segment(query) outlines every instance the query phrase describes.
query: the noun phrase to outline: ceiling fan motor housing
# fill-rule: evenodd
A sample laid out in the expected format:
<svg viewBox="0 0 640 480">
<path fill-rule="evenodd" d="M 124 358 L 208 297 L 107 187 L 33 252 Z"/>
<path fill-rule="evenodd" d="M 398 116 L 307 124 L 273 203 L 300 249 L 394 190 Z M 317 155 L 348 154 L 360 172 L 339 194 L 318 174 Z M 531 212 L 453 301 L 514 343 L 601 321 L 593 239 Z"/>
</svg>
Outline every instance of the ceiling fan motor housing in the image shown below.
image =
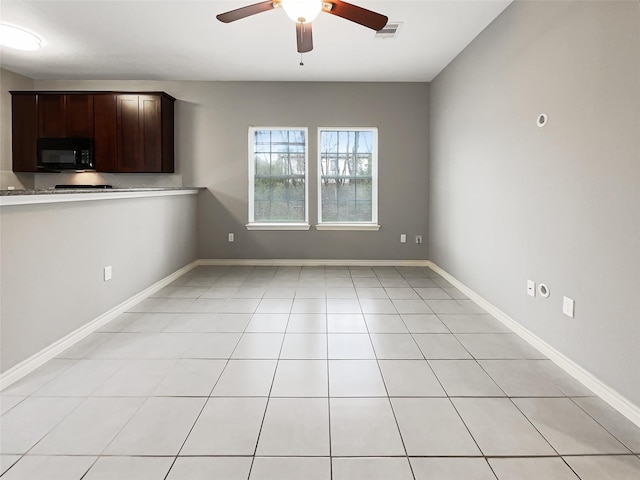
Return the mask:
<svg viewBox="0 0 640 480">
<path fill-rule="evenodd" d="M 297 23 L 311 23 L 323 9 L 323 2 L 320 0 L 281 0 L 281 5 L 290 19 Z"/>
</svg>

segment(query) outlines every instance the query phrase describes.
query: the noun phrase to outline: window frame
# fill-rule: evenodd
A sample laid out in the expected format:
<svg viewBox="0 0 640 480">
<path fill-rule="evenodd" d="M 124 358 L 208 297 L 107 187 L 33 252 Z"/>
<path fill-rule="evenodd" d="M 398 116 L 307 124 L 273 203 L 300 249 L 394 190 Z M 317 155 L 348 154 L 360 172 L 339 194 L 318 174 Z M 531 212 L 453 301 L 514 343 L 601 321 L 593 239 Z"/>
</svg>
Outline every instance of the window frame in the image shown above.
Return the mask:
<svg viewBox="0 0 640 480">
<path fill-rule="evenodd" d="M 317 210 L 317 230 L 348 230 L 371 231 L 377 231 L 381 228 L 378 222 L 378 187 L 379 133 L 377 127 L 318 127 L 317 132 Z M 322 164 L 321 160 L 322 150 L 322 131 L 344 131 L 351 132 L 360 131 L 373 133 L 372 159 L 371 174 L 371 183 L 372 187 L 371 200 L 372 216 L 371 221 L 365 222 L 323 222 L 322 217 Z"/>
<path fill-rule="evenodd" d="M 247 230 L 309 230 L 310 226 L 309 221 L 309 133 L 307 127 L 289 127 L 267 126 L 250 126 L 248 131 L 248 222 L 246 225 Z M 256 152 L 254 139 L 256 131 L 277 131 L 275 130 L 288 131 L 303 131 L 305 138 L 305 158 L 304 187 L 305 203 L 304 207 L 305 213 L 305 217 L 304 221 L 289 222 L 255 222 L 255 158 Z"/>
</svg>

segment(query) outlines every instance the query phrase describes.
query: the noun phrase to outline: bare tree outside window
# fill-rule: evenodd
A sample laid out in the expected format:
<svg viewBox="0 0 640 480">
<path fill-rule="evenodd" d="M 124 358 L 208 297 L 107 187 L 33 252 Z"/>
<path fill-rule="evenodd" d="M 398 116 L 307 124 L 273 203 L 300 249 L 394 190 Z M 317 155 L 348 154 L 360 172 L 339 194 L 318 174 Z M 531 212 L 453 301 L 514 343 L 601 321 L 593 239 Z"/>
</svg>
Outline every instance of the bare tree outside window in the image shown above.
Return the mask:
<svg viewBox="0 0 640 480">
<path fill-rule="evenodd" d="M 307 133 L 304 129 L 253 129 L 253 216 L 249 222 L 266 223 L 270 222 L 279 223 L 287 223 L 306 222 L 306 177 Z"/>
<path fill-rule="evenodd" d="M 374 171 L 376 167 L 377 133 L 375 129 L 320 129 L 320 150 L 319 156 L 320 168 L 320 199 L 321 203 L 320 214 L 322 223 L 371 223 L 376 221 L 375 188 Z"/>
</svg>

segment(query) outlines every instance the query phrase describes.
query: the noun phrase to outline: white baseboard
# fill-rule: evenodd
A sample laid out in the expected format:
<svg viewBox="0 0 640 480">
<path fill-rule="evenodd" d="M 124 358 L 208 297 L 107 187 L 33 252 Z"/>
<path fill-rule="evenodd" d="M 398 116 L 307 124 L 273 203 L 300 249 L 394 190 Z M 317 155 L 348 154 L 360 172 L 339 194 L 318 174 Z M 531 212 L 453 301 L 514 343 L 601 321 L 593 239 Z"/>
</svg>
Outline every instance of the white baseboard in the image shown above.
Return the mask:
<svg viewBox="0 0 640 480">
<path fill-rule="evenodd" d="M 197 261 L 182 268 L 159 281 L 103 314 L 74 331 L 18 364 L 4 372 L 0 376 L 0 391 L 12 384 L 63 352 L 109 322 L 128 310 L 138 303 L 171 283 L 198 265 Z"/>
<path fill-rule="evenodd" d="M 296 259 L 292 260 L 286 259 L 201 259 L 193 262 L 161 280 L 122 303 L 79 328 L 13 367 L 0 374 L 0 391 L 22 378 L 86 337 L 131 308 L 138 303 L 171 283 L 189 271 L 198 266 L 229 266 L 233 265 L 248 266 L 407 266 L 422 267 L 427 266 L 427 260 L 356 260 Z"/>
<path fill-rule="evenodd" d="M 599 379 L 514 320 L 433 262 L 429 261 L 428 266 L 481 307 L 546 356 L 566 372 L 585 386 L 635 424 L 640 427 L 640 408 L 625 397 L 604 383 Z"/>
<path fill-rule="evenodd" d="M 429 262 L 426 260 L 351 260 L 347 259 L 343 260 L 325 259 L 200 259 L 196 263 L 203 266 L 230 266 L 234 265 L 241 266 L 361 266 L 384 267 L 404 266 L 409 267 L 427 267 Z"/>
<path fill-rule="evenodd" d="M 634 423 L 640 427 L 640 408 L 633 403 L 514 320 L 433 262 L 424 260 L 339 260 L 317 259 L 201 259 L 193 262 L 161 280 L 32 356 L 4 372 L 0 376 L 0 391 L 26 375 L 75 344 L 149 296 L 157 292 L 197 266 L 362 266 L 392 266 L 429 267 L 539 351 Z"/>
</svg>

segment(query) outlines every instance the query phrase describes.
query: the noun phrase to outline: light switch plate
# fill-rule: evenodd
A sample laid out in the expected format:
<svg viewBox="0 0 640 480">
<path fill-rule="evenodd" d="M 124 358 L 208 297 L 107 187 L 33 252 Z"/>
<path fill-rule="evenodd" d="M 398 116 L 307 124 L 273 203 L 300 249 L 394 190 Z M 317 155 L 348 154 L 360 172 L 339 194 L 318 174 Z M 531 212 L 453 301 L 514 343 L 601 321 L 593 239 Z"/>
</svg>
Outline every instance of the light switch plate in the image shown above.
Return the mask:
<svg viewBox="0 0 640 480">
<path fill-rule="evenodd" d="M 574 300 L 568 297 L 564 296 L 563 299 L 563 313 L 571 318 L 574 318 L 574 314 L 575 304 Z"/>
<path fill-rule="evenodd" d="M 534 281 L 530 280 L 528 280 L 527 283 L 527 294 L 532 297 L 535 297 L 536 293 L 536 285 Z"/>
<path fill-rule="evenodd" d="M 112 277 L 112 266 L 108 266 L 104 267 L 104 281 L 109 281 Z"/>
</svg>

